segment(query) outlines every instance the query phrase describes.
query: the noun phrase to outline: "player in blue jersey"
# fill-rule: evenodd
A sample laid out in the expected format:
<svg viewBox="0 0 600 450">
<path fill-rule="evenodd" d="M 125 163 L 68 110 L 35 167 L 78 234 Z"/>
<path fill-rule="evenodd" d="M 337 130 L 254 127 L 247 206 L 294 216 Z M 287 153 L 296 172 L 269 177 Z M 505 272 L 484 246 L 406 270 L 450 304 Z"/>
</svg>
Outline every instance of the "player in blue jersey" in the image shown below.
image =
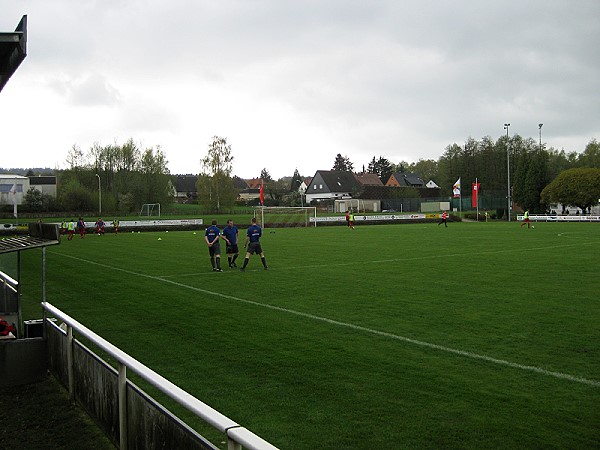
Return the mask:
<svg viewBox="0 0 600 450">
<path fill-rule="evenodd" d="M 248 228 L 244 247 L 247 247 L 247 251 L 241 271 L 245 271 L 245 269 L 249 261 L 250 256 L 253 254 L 260 254 L 261 260 L 265 270 L 268 269 L 265 257 L 260 242 L 260 237 L 262 236 L 262 232 L 261 228 L 257 223 L 256 218 L 252 218 L 252 225 Z"/>
<path fill-rule="evenodd" d="M 226 241 L 226 251 L 228 259 L 229 269 L 237 267 L 235 261 L 239 255 L 238 242 L 239 231 L 233 224 L 233 222 L 230 218 L 227 222 L 227 226 L 223 230 L 221 237 Z"/>
<path fill-rule="evenodd" d="M 205 236 L 205 241 L 208 246 L 210 258 L 211 263 L 213 271 L 218 272 L 222 272 L 220 265 L 220 229 L 216 226 L 217 222 L 216 220 L 213 220 L 211 225 L 206 229 Z"/>
</svg>

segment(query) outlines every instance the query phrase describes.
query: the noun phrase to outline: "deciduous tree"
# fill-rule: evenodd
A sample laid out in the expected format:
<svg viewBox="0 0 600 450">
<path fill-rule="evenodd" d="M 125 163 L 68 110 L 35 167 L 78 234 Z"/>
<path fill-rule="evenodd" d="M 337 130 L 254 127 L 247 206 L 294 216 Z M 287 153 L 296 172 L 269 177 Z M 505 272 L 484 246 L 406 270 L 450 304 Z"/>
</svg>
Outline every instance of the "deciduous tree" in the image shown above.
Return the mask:
<svg viewBox="0 0 600 450">
<path fill-rule="evenodd" d="M 593 205 L 597 204 L 600 194 L 600 168 L 574 168 L 562 172 L 547 186 L 543 190 L 541 194 L 542 201 L 547 204 L 554 203 L 560 203 L 564 205 L 574 205 L 584 210 Z"/>
</svg>

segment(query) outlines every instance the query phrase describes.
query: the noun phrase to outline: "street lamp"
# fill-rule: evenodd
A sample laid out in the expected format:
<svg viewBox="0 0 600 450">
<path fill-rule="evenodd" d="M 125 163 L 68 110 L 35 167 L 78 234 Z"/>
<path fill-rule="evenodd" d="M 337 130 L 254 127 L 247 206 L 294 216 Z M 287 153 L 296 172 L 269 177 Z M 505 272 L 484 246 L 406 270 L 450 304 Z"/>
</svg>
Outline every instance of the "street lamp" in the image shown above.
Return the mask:
<svg viewBox="0 0 600 450">
<path fill-rule="evenodd" d="M 508 214 L 508 222 L 510 222 L 511 208 L 511 204 L 510 181 L 510 165 L 509 142 L 509 131 L 510 123 L 505 123 L 504 128 L 506 131 L 506 137 L 507 137 L 506 141 L 507 153 L 507 198 L 508 206 L 507 210 Z"/>
<path fill-rule="evenodd" d="M 539 145 L 541 151 L 542 149 L 542 129 L 543 123 L 539 123 L 538 125 L 539 129 Z"/>
<path fill-rule="evenodd" d="M 99 200 L 99 216 L 103 215 L 102 214 L 101 203 L 101 185 L 100 176 L 97 174 L 94 175 L 98 178 L 98 182 Z"/>
</svg>

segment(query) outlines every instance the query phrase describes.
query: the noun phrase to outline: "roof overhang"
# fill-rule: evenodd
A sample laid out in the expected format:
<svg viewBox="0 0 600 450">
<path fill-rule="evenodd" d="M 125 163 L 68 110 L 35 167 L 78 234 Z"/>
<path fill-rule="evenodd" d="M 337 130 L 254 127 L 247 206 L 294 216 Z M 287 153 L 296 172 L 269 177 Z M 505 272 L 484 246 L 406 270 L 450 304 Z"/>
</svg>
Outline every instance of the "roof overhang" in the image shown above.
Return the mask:
<svg viewBox="0 0 600 450">
<path fill-rule="evenodd" d="M 44 247 L 52 245 L 56 245 L 60 243 L 60 238 L 58 224 L 30 223 L 28 227 L 29 236 L 17 236 L 0 240 L 0 254 L 14 252 L 36 248 Z"/>
<path fill-rule="evenodd" d="M 25 58 L 27 54 L 26 50 L 27 38 L 27 16 L 24 15 L 14 32 L 0 32 L 0 92 L 4 87 L 9 79 L 14 73 Z"/>
</svg>

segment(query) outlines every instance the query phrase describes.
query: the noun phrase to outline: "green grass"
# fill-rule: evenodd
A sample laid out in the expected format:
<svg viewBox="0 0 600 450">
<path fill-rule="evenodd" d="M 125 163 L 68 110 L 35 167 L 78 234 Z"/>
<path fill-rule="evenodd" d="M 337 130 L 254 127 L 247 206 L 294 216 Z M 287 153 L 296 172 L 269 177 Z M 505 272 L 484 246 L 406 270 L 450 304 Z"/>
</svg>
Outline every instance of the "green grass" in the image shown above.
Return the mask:
<svg viewBox="0 0 600 450">
<path fill-rule="evenodd" d="M 341 227 L 265 230 L 262 240 L 270 271 L 264 271 L 257 256 L 251 259 L 247 272 L 212 273 L 202 232 L 136 233 L 78 238 L 47 249 L 47 300 L 178 385 L 282 449 L 349 448 L 590 448 L 600 446 L 600 308 L 597 277 L 600 264 L 600 226 L 596 224 L 537 224 L 534 230 L 521 229 L 516 223 L 451 223 L 448 228 L 427 224 Z M 40 317 L 40 251 L 23 252 L 24 317 Z M 178 406 L 167 403 L 171 409 L 189 418 Z"/>
</svg>

